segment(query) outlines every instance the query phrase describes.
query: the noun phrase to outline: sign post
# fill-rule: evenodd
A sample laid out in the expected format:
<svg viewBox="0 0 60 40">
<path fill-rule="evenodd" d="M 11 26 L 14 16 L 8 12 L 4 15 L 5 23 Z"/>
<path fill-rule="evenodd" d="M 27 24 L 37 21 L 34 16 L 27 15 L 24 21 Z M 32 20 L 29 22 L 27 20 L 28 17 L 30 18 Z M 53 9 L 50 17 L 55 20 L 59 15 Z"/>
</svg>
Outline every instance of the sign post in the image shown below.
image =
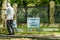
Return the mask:
<svg viewBox="0 0 60 40">
<path fill-rule="evenodd" d="M 32 29 L 37 28 L 38 28 L 39 31 L 40 29 L 40 18 L 38 17 L 28 17 L 27 20 L 27 27 L 30 28 L 34 28 Z"/>
</svg>

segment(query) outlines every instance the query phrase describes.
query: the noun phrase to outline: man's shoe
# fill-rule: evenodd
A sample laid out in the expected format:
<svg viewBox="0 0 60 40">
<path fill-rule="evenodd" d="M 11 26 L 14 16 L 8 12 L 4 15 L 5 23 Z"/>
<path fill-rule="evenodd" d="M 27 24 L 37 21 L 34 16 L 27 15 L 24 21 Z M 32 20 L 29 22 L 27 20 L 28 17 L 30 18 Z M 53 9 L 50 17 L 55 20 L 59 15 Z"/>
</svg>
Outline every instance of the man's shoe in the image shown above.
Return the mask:
<svg viewBox="0 0 60 40">
<path fill-rule="evenodd" d="M 8 34 L 6 35 L 10 35 L 12 34 Z"/>
</svg>

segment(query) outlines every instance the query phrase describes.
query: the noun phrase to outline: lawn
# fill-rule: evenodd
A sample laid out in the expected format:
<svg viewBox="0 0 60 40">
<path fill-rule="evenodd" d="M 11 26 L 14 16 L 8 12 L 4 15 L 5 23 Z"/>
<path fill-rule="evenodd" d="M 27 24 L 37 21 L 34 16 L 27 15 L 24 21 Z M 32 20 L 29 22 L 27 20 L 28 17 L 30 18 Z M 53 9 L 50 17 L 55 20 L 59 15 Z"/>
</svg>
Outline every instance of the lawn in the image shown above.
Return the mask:
<svg viewBox="0 0 60 40">
<path fill-rule="evenodd" d="M 23 25 L 19 25 L 16 27 L 20 30 L 16 31 L 15 29 L 15 34 L 51 34 L 56 33 L 60 33 L 60 28 L 58 27 L 46 27 L 40 26 L 40 28 L 28 28 L 26 24 L 21 24 Z M 0 28 L 0 34 L 7 34 L 8 33 L 6 27 L 4 28 Z"/>
</svg>

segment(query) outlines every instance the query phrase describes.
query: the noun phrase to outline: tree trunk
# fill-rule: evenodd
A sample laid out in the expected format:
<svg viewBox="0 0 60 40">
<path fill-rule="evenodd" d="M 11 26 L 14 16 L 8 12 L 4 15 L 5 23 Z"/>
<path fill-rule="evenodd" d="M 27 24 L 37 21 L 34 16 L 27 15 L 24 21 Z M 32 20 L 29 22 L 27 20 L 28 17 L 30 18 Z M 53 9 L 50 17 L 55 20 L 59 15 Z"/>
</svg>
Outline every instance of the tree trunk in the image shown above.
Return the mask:
<svg viewBox="0 0 60 40">
<path fill-rule="evenodd" d="M 56 2 L 52 1 L 50 3 L 50 24 L 54 24 L 54 15 L 55 3 Z"/>
</svg>

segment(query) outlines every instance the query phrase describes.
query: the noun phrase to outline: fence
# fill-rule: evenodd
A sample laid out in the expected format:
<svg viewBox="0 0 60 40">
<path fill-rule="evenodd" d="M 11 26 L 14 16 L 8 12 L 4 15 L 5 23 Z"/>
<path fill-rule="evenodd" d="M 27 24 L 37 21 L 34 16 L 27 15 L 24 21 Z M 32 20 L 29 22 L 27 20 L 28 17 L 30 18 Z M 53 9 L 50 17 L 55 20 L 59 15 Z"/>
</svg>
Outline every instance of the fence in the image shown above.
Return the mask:
<svg viewBox="0 0 60 40">
<path fill-rule="evenodd" d="M 17 19 L 18 23 L 26 23 L 26 21 L 25 14 L 26 16 L 27 17 L 40 17 L 41 20 L 39 21 L 42 23 L 49 23 L 49 17 L 50 19 L 49 12 L 49 6 L 36 6 L 32 7 L 19 7 L 18 10 L 17 15 Z M 60 23 L 60 6 L 55 6 L 54 18 L 55 22 L 56 23 Z M 25 10 L 26 9 L 28 10 Z"/>
<path fill-rule="evenodd" d="M 40 17 L 41 20 L 39 21 L 42 23 L 48 23 L 49 21 L 49 7 L 47 6 L 35 6 L 31 7 L 19 7 L 18 10 L 17 15 L 17 19 L 18 23 L 26 23 L 26 17 Z"/>
<path fill-rule="evenodd" d="M 55 14 L 54 15 L 55 23 L 60 23 L 60 6 L 55 6 Z"/>
</svg>

